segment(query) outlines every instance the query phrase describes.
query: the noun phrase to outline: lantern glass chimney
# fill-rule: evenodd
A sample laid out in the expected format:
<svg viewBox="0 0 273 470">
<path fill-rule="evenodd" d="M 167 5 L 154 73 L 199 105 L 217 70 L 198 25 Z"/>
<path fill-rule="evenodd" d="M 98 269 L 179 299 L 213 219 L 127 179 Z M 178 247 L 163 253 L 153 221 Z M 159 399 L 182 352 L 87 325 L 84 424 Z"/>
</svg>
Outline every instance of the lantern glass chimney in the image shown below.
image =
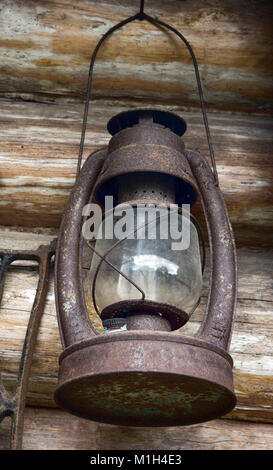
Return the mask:
<svg viewBox="0 0 273 470">
<path fill-rule="evenodd" d="M 121 225 L 114 223 L 114 239 L 101 238 L 96 241 L 95 250 L 102 255 L 108 253 L 106 258 L 116 269 L 109 265 L 94 253 L 91 264 L 89 279 L 90 294 L 95 280 L 95 295 L 97 306 L 102 310 L 112 304 L 126 300 L 141 299 L 141 292 L 134 286 L 136 285 L 144 291 L 146 300 L 172 305 L 188 313 L 194 307 L 200 296 L 202 285 L 202 278 L 201 263 L 198 234 L 195 226 L 189 217 L 184 215 L 180 212 L 172 213 L 172 210 L 166 207 L 161 207 L 159 211 L 152 207 L 144 207 L 121 209 L 125 206 L 120 204 L 120 213 L 127 212 L 127 226 L 123 225 L 127 231 L 118 233 Z M 102 237 L 107 231 L 107 216 L 102 223 L 100 231 Z"/>
</svg>

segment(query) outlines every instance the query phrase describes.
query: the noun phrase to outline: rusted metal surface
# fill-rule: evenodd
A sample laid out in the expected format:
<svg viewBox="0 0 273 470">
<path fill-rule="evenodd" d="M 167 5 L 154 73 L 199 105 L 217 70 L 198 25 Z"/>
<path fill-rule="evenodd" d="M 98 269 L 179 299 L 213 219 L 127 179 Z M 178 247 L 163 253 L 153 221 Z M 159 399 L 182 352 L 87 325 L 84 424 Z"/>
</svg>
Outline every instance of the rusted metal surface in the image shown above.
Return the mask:
<svg viewBox="0 0 273 470">
<path fill-rule="evenodd" d="M 192 170 L 198 184 L 206 220 L 209 238 L 211 265 L 211 274 L 209 295 L 204 319 L 198 332 L 197 336 L 218 346 L 228 350 L 231 338 L 233 321 L 235 315 L 237 292 L 237 267 L 235 243 L 232 228 L 230 223 L 226 206 L 223 196 L 218 186 L 216 186 L 213 175 L 206 159 L 198 152 L 188 151 L 187 154 Z"/>
<path fill-rule="evenodd" d="M 95 188 L 95 195 L 98 201 L 103 205 L 105 195 L 113 194 L 115 206 L 118 201 L 118 194 L 117 181 L 126 175 L 136 175 L 146 173 L 169 176 L 173 178 L 173 183 L 175 190 L 175 202 L 180 205 L 187 203 L 193 204 L 195 202 L 198 190 L 185 154 L 184 144 L 180 137 L 173 132 L 168 128 L 153 122 L 152 115 L 152 110 L 147 110 L 148 117 L 144 122 L 140 120 L 139 123 L 131 127 L 123 129 L 112 137 L 108 146 L 107 156 Z M 144 116 L 144 110 L 140 110 L 140 115 Z M 166 126 L 168 125 L 168 118 L 166 118 Z M 130 115 L 130 111 L 126 114 Z M 178 120 L 182 118 L 176 117 Z"/>
<path fill-rule="evenodd" d="M 143 204 L 155 204 L 156 206 L 164 204 L 175 203 L 175 183 L 174 178 L 164 175 L 156 173 L 138 173 L 137 175 L 135 173 L 125 175 L 118 178 L 117 182 L 118 204 L 127 203 L 130 201 L 130 205 Z"/>
<path fill-rule="evenodd" d="M 117 115 L 113 116 L 107 124 L 107 128 L 109 132 L 112 136 L 118 133 L 124 129 L 132 127 L 140 123 L 146 125 L 152 122 L 153 123 L 165 127 L 169 128 L 173 133 L 180 137 L 185 133 L 187 126 L 186 121 L 175 113 L 161 110 L 147 109 L 138 109 L 126 111 L 122 112 Z"/>
<path fill-rule="evenodd" d="M 56 240 L 47 245 L 42 245 L 36 250 L 32 251 L 28 250 L 24 251 L 8 250 L 4 250 L 0 252 L 1 265 L 0 266 L 0 303 L 1 303 L 3 292 L 6 273 L 11 263 L 18 260 L 26 260 L 37 261 L 39 264 L 39 280 L 35 298 L 29 319 L 27 330 L 24 343 L 20 362 L 16 388 L 14 393 L 9 392 L 5 389 L 0 376 L 0 422 L 6 417 L 10 415 L 12 423 L 10 442 L 10 448 L 13 450 L 21 449 L 22 444 L 24 417 L 24 412 L 29 375 L 40 322 L 43 313 L 48 287 L 50 262 L 52 257 L 55 252 Z"/>
<path fill-rule="evenodd" d="M 149 311 L 149 314 L 144 314 L 138 313 L 135 315 L 126 315 L 126 322 L 127 330 L 140 330 L 165 331 L 171 331 L 171 327 L 169 321 L 165 318 L 157 314 L 151 315 Z"/>
<path fill-rule="evenodd" d="M 176 330 L 184 325 L 189 319 L 189 315 L 182 310 L 174 306 L 149 300 L 133 300 L 131 299 L 118 302 L 110 305 L 104 308 L 101 313 L 101 318 L 104 320 L 111 318 L 120 317 L 125 317 L 132 314 L 150 314 L 148 313 L 162 315 L 170 324 L 172 330 Z"/>
<path fill-rule="evenodd" d="M 102 167 L 105 155 L 105 150 L 100 150 L 90 155 L 86 161 L 71 194 L 63 217 L 58 239 L 55 266 L 55 295 L 59 328 L 63 347 L 66 347 L 74 343 L 98 334 L 91 324 L 89 320 L 83 292 L 81 266 L 81 257 L 82 245 L 81 241 L 82 217 L 82 212 L 83 208 L 89 201 L 92 194 L 95 182 Z"/>
<path fill-rule="evenodd" d="M 167 426 L 192 424 L 213 419 L 228 412 L 235 406 L 236 400 L 233 390 L 232 375 L 232 362 L 230 356 L 223 351 L 203 341 L 171 333 L 125 331 L 121 333 L 110 333 L 76 344 L 64 351 L 60 358 L 60 369 L 59 384 L 54 398 L 60 406 L 81 417 L 113 424 L 140 426 Z"/>
</svg>

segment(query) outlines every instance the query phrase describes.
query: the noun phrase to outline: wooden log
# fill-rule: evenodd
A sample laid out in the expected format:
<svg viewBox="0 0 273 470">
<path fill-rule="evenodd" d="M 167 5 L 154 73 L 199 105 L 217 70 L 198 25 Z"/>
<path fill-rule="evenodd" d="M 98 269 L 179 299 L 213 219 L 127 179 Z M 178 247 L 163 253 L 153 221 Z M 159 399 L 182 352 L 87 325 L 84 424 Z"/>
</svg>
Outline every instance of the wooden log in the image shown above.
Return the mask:
<svg viewBox="0 0 273 470">
<path fill-rule="evenodd" d="M 127 17 L 137 13 L 140 2 L 106 0 L 102 3 L 95 0 L 83 0 L 75 6 L 75 0 L 56 0 L 39 3 L 14 0 L 1 0 L 0 15 L 0 44 L 1 48 L 0 91 L 3 96 L 40 100 L 73 99 L 82 99 L 85 93 L 90 58 L 96 44 L 103 34 L 111 27 Z M 270 112 L 272 105 L 271 59 L 272 55 L 272 2 L 226 0 L 214 2 L 196 1 L 183 3 L 179 0 L 150 0 L 145 7 L 148 14 L 169 23 L 183 33 L 194 49 L 199 63 L 209 108 L 246 112 Z M 94 85 L 95 96 L 105 99 L 112 97 L 138 102 L 172 103 L 181 106 L 200 106 L 192 63 L 187 49 L 176 36 L 145 22 L 136 21 L 122 29 L 102 46 L 96 66 Z"/>
<path fill-rule="evenodd" d="M 170 449 L 270 448 L 272 440 L 272 426 L 242 422 L 238 420 L 273 423 L 272 352 L 272 204 L 272 120 L 264 115 L 272 112 L 272 88 L 270 59 L 272 55 L 271 28 L 273 13 L 272 2 L 226 0 L 217 2 L 150 0 L 145 8 L 148 14 L 155 15 L 179 29 L 190 41 L 197 55 L 206 98 L 220 181 L 236 236 L 239 265 L 239 290 L 237 314 L 231 347 L 234 364 L 235 389 L 239 401 L 236 409 L 222 420 L 187 428 L 141 429 L 106 426 L 78 419 L 55 409 L 47 410 L 27 409 L 24 448 Z M 74 0 L 56 0 L 41 3 L 3 0 L 0 6 L 0 44 L 2 55 L 0 67 L 0 93 L 2 97 L 0 113 L 0 168 L 1 188 L 0 215 L 2 225 L 18 227 L 0 229 L 0 248 L 31 248 L 52 239 L 56 234 L 68 195 L 74 183 L 83 107 L 79 102 L 85 97 L 89 60 L 96 43 L 104 32 L 115 23 L 136 12 L 139 6 L 127 0 L 120 5 L 112 0 L 82 0 L 75 5 Z M 155 106 L 174 111 L 186 118 L 189 127 L 184 141 L 189 148 L 198 148 L 208 155 L 194 74 L 188 53 L 171 34 L 166 34 L 144 22 L 135 22 L 106 42 L 99 54 L 94 77 L 94 99 L 91 105 L 84 157 L 109 141 L 105 128 L 108 119 L 117 112 L 130 108 Z M 9 270 L 0 312 L 0 368 L 8 390 L 14 387 L 22 345 L 38 279 L 35 267 L 20 263 Z M 55 407 L 53 396 L 57 381 L 58 356 L 61 351 L 54 301 L 52 277 L 32 368 L 27 400 L 28 405 Z M 201 304 L 182 332 L 191 335 L 198 329 L 205 306 L 208 287 L 208 270 L 206 270 Z M 101 330 L 100 319 L 95 315 L 92 303 L 88 301 L 90 316 L 96 327 Z M 89 255 L 85 252 L 83 273 L 86 284 Z M 0 449 L 5 439 L 1 438 L 7 429 L 6 419 L 0 431 Z M 204 224 L 198 203 L 193 212 Z M 15 102 L 7 99 L 20 98 L 31 102 Z M 44 431 L 38 432 L 44 424 Z"/>
<path fill-rule="evenodd" d="M 0 113 L 0 152 L 1 186 L 0 216 L 2 225 L 13 225 L 58 227 L 68 195 L 75 180 L 76 165 L 83 107 L 82 105 L 17 103 L 3 100 Z M 272 134 L 272 119 L 265 117 L 219 114 L 212 113 L 210 117 L 211 130 L 215 146 L 215 150 L 220 182 L 235 232 L 237 245 L 271 246 L 273 222 L 272 211 L 272 190 L 273 168 L 271 162 Z M 111 116 L 125 109 L 120 106 L 103 106 L 98 103 L 93 103 L 90 110 L 90 117 L 86 140 L 85 157 L 92 151 L 107 144 L 109 136 L 106 130 L 106 123 Z M 188 148 L 196 148 L 208 155 L 204 128 L 200 112 L 182 112 L 177 108 L 167 107 L 184 117 L 188 123 L 188 129 L 184 139 Z M 204 225 L 200 203 L 192 209 Z"/>
<path fill-rule="evenodd" d="M 97 437 L 98 427 L 97 423 L 78 418 L 60 410 L 37 408 L 26 408 L 25 415 L 23 441 L 22 450 L 93 450 L 97 448 Z M 0 450 L 5 450 L 9 448 L 10 419 L 6 418 L 0 426 Z"/>
<path fill-rule="evenodd" d="M 266 422 L 273 422 L 273 393 L 272 372 L 273 368 L 272 335 L 273 325 L 272 250 L 242 248 L 238 250 L 239 279 L 238 306 L 231 347 L 231 354 L 234 360 L 234 368 L 235 388 L 238 400 L 237 408 L 227 417 L 238 419 Z M 0 310 L 0 350 L 1 362 L 0 366 L 5 384 L 10 389 L 14 388 L 16 374 L 18 369 L 20 355 L 38 276 L 35 271 L 24 268 L 22 264 L 10 270 L 7 276 L 2 304 Z M 54 303 L 53 278 L 51 280 L 47 301 L 41 325 L 31 373 L 27 399 L 28 405 L 54 407 L 53 395 L 57 384 L 58 358 L 61 350 Z M 0 232 L 0 247 L 23 248 L 35 247 L 52 239 L 55 235 L 52 230 L 46 230 L 41 233 L 11 231 L 4 227 Z M 190 322 L 181 329 L 182 334 L 193 334 L 199 326 L 204 311 L 208 287 L 209 269 L 207 265 L 204 277 L 204 285 L 201 304 L 192 317 Z M 96 328 L 102 330 L 100 321 L 94 312 L 90 299 L 88 305 L 90 316 Z M 87 278 L 88 270 L 88 256 L 85 252 L 84 261 L 84 277 Z"/>
<path fill-rule="evenodd" d="M 271 424 L 251 423 L 222 420 L 215 420 L 213 421 L 193 426 L 166 428 L 136 428 L 112 427 L 104 425 L 100 425 L 99 432 L 98 446 L 103 450 L 111 450 L 126 449 L 137 450 L 139 449 L 150 450 L 156 449 L 163 450 L 231 450 L 272 449 L 272 435 L 273 429 Z"/>
<path fill-rule="evenodd" d="M 255 423 L 248 423 L 240 421 L 214 420 L 203 424 L 184 427 L 158 428 L 140 428 L 100 425 L 68 414 L 60 410 L 37 408 L 26 408 L 23 444 L 23 450 L 237 450 L 273 450 L 273 428 L 271 424 Z M 9 420 L 5 419 L 0 428 L 0 450 L 8 449 Z"/>
</svg>

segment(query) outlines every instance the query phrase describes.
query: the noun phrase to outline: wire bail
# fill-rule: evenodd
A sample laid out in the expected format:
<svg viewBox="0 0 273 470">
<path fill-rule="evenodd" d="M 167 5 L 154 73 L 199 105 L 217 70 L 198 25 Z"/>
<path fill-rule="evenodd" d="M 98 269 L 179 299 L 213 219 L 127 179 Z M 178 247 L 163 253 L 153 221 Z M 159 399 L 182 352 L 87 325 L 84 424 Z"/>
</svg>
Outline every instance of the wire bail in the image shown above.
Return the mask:
<svg viewBox="0 0 273 470">
<path fill-rule="evenodd" d="M 83 119 L 80 145 L 79 150 L 76 179 L 78 178 L 81 168 L 81 166 L 88 115 L 89 103 L 91 96 L 92 87 L 93 71 L 95 60 L 100 47 L 107 38 L 113 33 L 124 26 L 136 20 L 146 21 L 157 26 L 162 26 L 168 29 L 178 36 L 186 46 L 191 56 L 195 72 L 200 102 L 209 150 L 211 162 L 212 163 L 215 185 L 219 187 L 219 182 L 215 159 L 214 152 L 205 105 L 198 65 L 195 55 L 191 46 L 185 37 L 180 32 L 170 25 L 156 18 L 151 17 L 144 12 L 144 0 L 140 0 L 140 8 L 138 13 L 120 22 L 108 30 L 101 38 L 97 44 L 92 55 L 89 70 L 86 98 Z"/>
</svg>

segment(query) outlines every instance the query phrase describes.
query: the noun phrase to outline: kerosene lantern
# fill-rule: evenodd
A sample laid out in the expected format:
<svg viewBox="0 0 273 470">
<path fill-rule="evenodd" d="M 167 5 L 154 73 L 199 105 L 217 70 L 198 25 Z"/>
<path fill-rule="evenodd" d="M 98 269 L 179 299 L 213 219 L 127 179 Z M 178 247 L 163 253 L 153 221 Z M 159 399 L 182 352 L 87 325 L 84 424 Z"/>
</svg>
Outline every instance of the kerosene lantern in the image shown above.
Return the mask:
<svg viewBox="0 0 273 470">
<path fill-rule="evenodd" d="M 71 413 L 89 419 L 112 424 L 143 426 L 168 426 L 192 424 L 216 418 L 232 410 L 237 400 L 233 391 L 232 360 L 228 353 L 236 298 L 236 260 L 234 240 L 224 200 L 217 181 L 206 159 L 197 151 L 186 150 L 182 138 L 187 125 L 181 117 L 163 110 L 135 109 L 115 115 L 108 123 L 108 130 L 111 136 L 108 147 L 95 152 L 86 159 L 70 196 L 61 224 L 56 257 L 56 301 L 60 333 L 64 350 L 60 358 L 59 382 L 55 395 L 56 402 Z M 130 211 L 130 225 L 123 236 L 102 236 L 89 245 L 93 254 L 89 274 L 89 294 L 103 322 L 104 333 L 100 333 L 91 325 L 87 311 L 82 279 L 83 215 L 86 205 L 92 201 L 99 203 L 105 215 L 99 229 L 100 234 L 106 233 L 106 225 L 114 214 L 125 214 Z M 209 294 L 205 315 L 200 328 L 194 337 L 183 336 L 183 327 L 198 304 L 202 286 L 202 275 L 204 264 L 204 250 L 199 223 L 184 207 L 190 208 L 199 196 L 201 200 L 206 220 L 210 250 L 211 270 Z M 173 249 L 172 222 L 179 230 L 183 224 L 188 227 L 189 243 L 182 249 Z M 111 30 L 137 19 L 163 24 L 141 12 Z M 161 229 L 163 209 L 167 228 L 162 236 Z M 104 206 L 108 196 L 114 204 L 111 210 Z M 176 218 L 171 218 L 177 207 Z"/>
</svg>

